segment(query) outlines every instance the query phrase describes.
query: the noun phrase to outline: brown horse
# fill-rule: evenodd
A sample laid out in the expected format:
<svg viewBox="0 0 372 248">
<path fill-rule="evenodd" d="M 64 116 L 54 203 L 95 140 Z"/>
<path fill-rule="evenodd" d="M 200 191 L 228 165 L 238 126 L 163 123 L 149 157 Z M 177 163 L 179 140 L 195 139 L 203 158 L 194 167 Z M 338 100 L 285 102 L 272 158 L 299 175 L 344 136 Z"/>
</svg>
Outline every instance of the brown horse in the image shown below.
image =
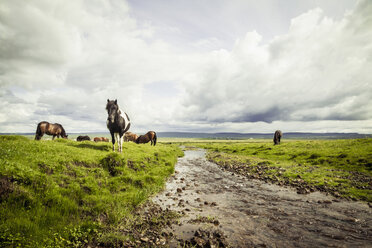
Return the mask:
<svg viewBox="0 0 372 248">
<path fill-rule="evenodd" d="M 274 134 L 274 139 L 273 137 L 274 145 L 279 145 L 280 143 L 281 137 L 282 139 L 282 134 L 281 130 L 276 130 Z"/>
<path fill-rule="evenodd" d="M 90 141 L 91 140 L 89 136 L 85 135 L 87 136 L 78 136 L 76 140 L 79 141 Z"/>
<path fill-rule="evenodd" d="M 141 135 L 137 138 L 135 142 L 138 144 L 143 143 L 149 143 L 147 142 L 151 141 L 151 145 L 154 145 L 155 147 L 157 140 L 157 136 L 155 132 L 153 131 L 148 131 L 150 132 L 145 133 L 147 134 Z"/>
<path fill-rule="evenodd" d="M 136 142 L 137 138 L 138 140 L 138 135 L 131 132 L 126 132 L 124 135 L 124 141 L 126 142 L 133 141 L 131 142 Z"/>
<path fill-rule="evenodd" d="M 104 137 L 95 137 L 94 140 L 96 142 L 102 142 L 100 141 L 105 142 L 109 142 L 109 139 Z"/>
<path fill-rule="evenodd" d="M 58 139 L 61 135 L 61 137 L 67 139 L 68 136 L 65 131 L 61 124 L 56 123 L 52 124 L 48 122 L 44 121 L 43 121 L 38 124 L 35 136 L 35 140 L 40 140 L 44 134 L 51 135 L 53 136 L 53 141 L 56 136 L 57 136 Z"/>
</svg>

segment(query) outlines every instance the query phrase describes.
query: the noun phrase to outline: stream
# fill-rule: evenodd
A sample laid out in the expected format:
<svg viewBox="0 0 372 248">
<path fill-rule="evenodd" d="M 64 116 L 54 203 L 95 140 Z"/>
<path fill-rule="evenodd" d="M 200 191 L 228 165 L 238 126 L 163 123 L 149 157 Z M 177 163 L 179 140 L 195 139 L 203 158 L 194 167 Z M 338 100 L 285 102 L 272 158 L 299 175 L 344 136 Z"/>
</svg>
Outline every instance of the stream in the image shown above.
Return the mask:
<svg viewBox="0 0 372 248">
<path fill-rule="evenodd" d="M 153 198 L 153 202 L 157 203 L 164 209 L 168 209 L 184 213 L 178 224 L 174 224 L 170 229 L 178 240 L 189 240 L 194 237 L 197 230 L 204 229 L 217 230 L 223 233 L 229 246 L 234 247 L 372 247 L 372 210 L 366 203 L 343 200 L 318 192 L 305 195 L 297 193 L 295 189 L 267 183 L 262 181 L 249 179 L 231 172 L 224 171 L 217 165 L 206 160 L 205 150 L 185 150 L 185 156 L 179 159 L 175 167 L 176 173 L 168 180 L 165 190 Z M 174 247 L 178 247 L 175 242 Z"/>
</svg>

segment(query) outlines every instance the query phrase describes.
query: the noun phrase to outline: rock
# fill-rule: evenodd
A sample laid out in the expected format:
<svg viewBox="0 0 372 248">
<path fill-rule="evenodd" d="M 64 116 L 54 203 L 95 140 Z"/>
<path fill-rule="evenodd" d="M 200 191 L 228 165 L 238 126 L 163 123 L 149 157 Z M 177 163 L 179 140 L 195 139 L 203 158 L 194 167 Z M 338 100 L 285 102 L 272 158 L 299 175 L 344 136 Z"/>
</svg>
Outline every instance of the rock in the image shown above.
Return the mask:
<svg viewBox="0 0 372 248">
<path fill-rule="evenodd" d="M 297 190 L 297 194 L 306 194 L 310 193 L 310 190 L 307 188 L 298 187 Z"/>
<path fill-rule="evenodd" d="M 177 192 L 180 193 L 182 192 L 182 189 L 181 188 L 177 188 Z"/>
<path fill-rule="evenodd" d="M 205 240 L 199 237 L 193 237 L 191 242 L 193 242 L 191 243 L 197 245 L 197 247 L 204 247 L 207 243 Z"/>
<path fill-rule="evenodd" d="M 141 237 L 140 240 L 146 243 L 149 242 L 149 238 L 145 237 Z"/>
</svg>

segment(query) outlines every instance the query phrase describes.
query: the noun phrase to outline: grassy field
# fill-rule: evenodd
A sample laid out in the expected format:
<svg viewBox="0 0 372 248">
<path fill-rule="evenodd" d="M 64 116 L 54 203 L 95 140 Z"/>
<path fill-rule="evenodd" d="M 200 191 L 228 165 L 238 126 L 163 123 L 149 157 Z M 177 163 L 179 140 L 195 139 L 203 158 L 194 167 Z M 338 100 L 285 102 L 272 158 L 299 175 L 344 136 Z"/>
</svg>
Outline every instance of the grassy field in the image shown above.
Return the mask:
<svg viewBox="0 0 372 248">
<path fill-rule="evenodd" d="M 174 166 L 178 157 L 184 155 L 176 145 L 160 144 L 154 147 L 149 145 L 139 145 L 132 143 L 124 143 L 122 154 L 111 152 L 112 143 L 77 142 L 63 139 L 34 141 L 22 136 L 10 136 L 2 135 L 0 139 L 0 243 L 2 247 L 80 247 L 85 245 L 102 243 L 110 245 L 121 239 L 126 239 L 120 231 L 132 216 L 132 211 L 152 195 L 161 190 L 164 186 L 166 178 L 174 172 Z"/>
<path fill-rule="evenodd" d="M 236 142 L 224 142 L 220 141 L 216 142 L 194 142 L 192 141 L 179 143 L 188 146 L 197 146 L 208 150 L 208 159 L 226 168 L 249 177 L 260 179 L 282 185 L 288 185 L 297 187 L 300 193 L 308 193 L 316 190 L 330 193 L 336 196 L 357 200 L 372 202 L 372 139 L 350 139 L 346 140 L 294 140 L 282 142 L 280 145 L 274 146 L 271 140 L 248 140 Z"/>
</svg>

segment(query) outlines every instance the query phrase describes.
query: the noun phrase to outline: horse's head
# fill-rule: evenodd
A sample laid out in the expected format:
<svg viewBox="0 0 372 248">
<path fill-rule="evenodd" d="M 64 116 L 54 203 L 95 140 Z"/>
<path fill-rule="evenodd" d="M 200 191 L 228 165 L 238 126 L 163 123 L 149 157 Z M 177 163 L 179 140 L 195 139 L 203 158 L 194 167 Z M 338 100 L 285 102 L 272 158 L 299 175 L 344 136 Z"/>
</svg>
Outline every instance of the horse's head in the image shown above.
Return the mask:
<svg viewBox="0 0 372 248">
<path fill-rule="evenodd" d="M 68 136 L 65 131 L 65 130 L 61 124 L 56 123 L 55 126 L 56 124 L 59 128 L 60 134 L 62 138 L 67 139 L 68 137 Z"/>
<path fill-rule="evenodd" d="M 62 129 L 61 136 L 62 138 L 67 139 L 68 139 L 68 135 L 66 133 L 64 129 Z"/>
<path fill-rule="evenodd" d="M 112 100 L 111 102 L 108 98 L 107 101 L 106 109 L 108 113 L 108 118 L 107 118 L 110 122 L 114 122 L 115 118 L 116 115 L 119 110 L 119 107 L 117 103 L 117 100 Z"/>
</svg>

